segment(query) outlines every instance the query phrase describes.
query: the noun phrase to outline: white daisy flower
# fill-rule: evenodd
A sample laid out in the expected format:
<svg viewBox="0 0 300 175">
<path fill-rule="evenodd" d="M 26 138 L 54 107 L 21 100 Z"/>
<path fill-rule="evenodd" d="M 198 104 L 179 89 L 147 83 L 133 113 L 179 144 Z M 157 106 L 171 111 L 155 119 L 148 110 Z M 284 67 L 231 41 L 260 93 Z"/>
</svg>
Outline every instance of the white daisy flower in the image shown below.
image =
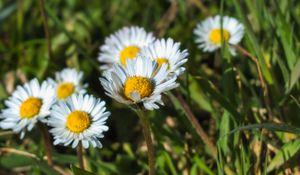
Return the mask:
<svg viewBox="0 0 300 175">
<path fill-rule="evenodd" d="M 2 111 L 1 118 L 3 119 L 0 123 L 0 127 L 3 129 L 11 129 L 17 133 L 21 133 L 20 137 L 23 138 L 26 130 L 31 131 L 37 122 L 38 121 L 46 122 L 45 117 L 50 114 L 50 108 L 55 101 L 55 95 L 54 88 L 45 81 L 40 85 L 36 78 L 25 84 L 22 86 L 17 86 L 16 90 L 13 92 L 12 96 L 7 99 L 4 104 L 8 107 Z"/>
<path fill-rule="evenodd" d="M 187 58 L 188 54 L 187 50 L 180 51 L 180 43 L 176 42 L 174 42 L 174 40 L 170 38 L 166 39 L 168 40 L 163 39 L 157 40 L 154 43 L 143 49 L 141 51 L 140 55 L 141 55 L 156 61 L 157 62 L 159 66 L 163 64 L 167 64 L 168 72 L 172 75 L 174 72 L 177 76 L 181 74 L 185 71 L 185 68 L 180 66 L 187 62 Z"/>
<path fill-rule="evenodd" d="M 64 144 L 64 146 L 69 146 L 72 142 L 72 148 L 75 148 L 80 141 L 85 149 L 89 147 L 89 146 L 102 148 L 102 145 L 99 139 L 104 137 L 103 132 L 108 130 L 108 128 L 105 124 L 107 119 L 111 113 L 106 111 L 105 102 L 90 95 L 74 94 L 71 97 L 64 101 L 60 101 L 54 105 L 51 111 L 51 115 L 48 120 L 48 124 L 53 127 L 50 131 L 54 137 L 54 145 L 60 144 Z"/>
<path fill-rule="evenodd" d="M 74 93 L 78 93 L 83 94 L 86 92 L 85 88 L 89 85 L 85 84 L 82 84 L 83 76 L 83 72 L 81 71 L 78 72 L 77 70 L 69 68 L 65 68 L 60 72 L 56 72 L 55 76 L 55 80 L 48 78 L 48 82 L 54 86 L 56 90 L 56 98 L 59 100 L 65 100 Z"/>
<path fill-rule="evenodd" d="M 149 110 L 157 109 L 159 108 L 158 104 L 164 105 L 161 99 L 161 93 L 172 89 L 177 87 L 176 79 L 175 75 L 167 79 L 168 74 L 167 69 L 168 65 L 164 64 L 159 67 L 157 63 L 150 59 L 139 56 L 133 60 L 127 60 L 126 68 L 120 64 L 115 64 L 111 70 L 104 73 L 105 78 L 100 78 L 101 83 L 105 90 L 107 95 L 113 98 L 119 102 L 130 105 L 132 104 L 143 103 L 144 107 Z"/>
<path fill-rule="evenodd" d="M 223 16 L 222 18 L 218 15 L 214 17 L 210 17 L 206 19 L 202 22 L 198 24 L 196 28 L 194 29 L 194 33 L 197 37 L 195 41 L 199 44 L 198 47 L 202 49 L 206 52 L 212 52 L 216 50 L 221 47 L 222 37 L 223 34 L 223 39 L 225 43 L 228 43 L 234 45 L 238 44 L 240 42 L 244 35 L 244 26 L 235 19 L 227 16 Z M 235 50 L 233 47 L 229 47 L 232 54 L 235 55 Z M 221 26 L 221 18 L 223 23 L 222 25 L 223 31 L 222 33 Z"/>
<path fill-rule="evenodd" d="M 121 63 L 122 65 L 126 65 L 126 60 L 129 59 L 134 59 L 140 51 L 142 48 L 147 46 L 155 40 L 152 33 L 148 33 L 142 28 L 135 26 L 131 26 L 133 27 L 124 27 L 116 32 L 105 39 L 105 43 L 104 45 L 100 47 L 100 53 L 98 58 L 99 62 L 104 63 L 106 63 L 99 68 L 103 69 L 107 69 L 111 67 L 115 63 Z"/>
</svg>

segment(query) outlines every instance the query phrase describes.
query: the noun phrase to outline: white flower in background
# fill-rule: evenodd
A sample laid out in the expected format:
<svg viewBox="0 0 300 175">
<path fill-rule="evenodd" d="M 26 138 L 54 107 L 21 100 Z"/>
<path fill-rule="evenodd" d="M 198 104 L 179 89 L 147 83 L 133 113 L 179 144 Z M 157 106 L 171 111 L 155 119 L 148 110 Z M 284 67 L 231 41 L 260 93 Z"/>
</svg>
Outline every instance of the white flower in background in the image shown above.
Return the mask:
<svg viewBox="0 0 300 175">
<path fill-rule="evenodd" d="M 127 60 L 126 68 L 120 64 L 115 64 L 110 71 L 106 71 L 104 74 L 105 78 L 100 78 L 101 83 L 105 90 L 107 95 L 121 103 L 127 104 L 129 105 L 133 104 L 142 103 L 146 109 L 151 110 L 159 108 L 158 104 L 164 105 L 161 99 L 161 93 L 162 93 L 177 87 L 178 85 L 176 82 L 176 75 L 168 78 L 168 71 L 167 73 L 168 65 L 164 64 L 159 67 L 157 63 L 149 58 L 139 56 L 133 60 Z"/>
<path fill-rule="evenodd" d="M 167 70 L 170 74 L 171 75 L 175 73 L 177 76 L 181 74 L 185 71 L 185 68 L 180 66 L 187 62 L 187 58 L 188 54 L 187 50 L 180 51 L 180 43 L 176 42 L 174 42 L 174 40 L 170 38 L 166 39 L 168 40 L 163 39 L 157 40 L 152 44 L 142 49 L 140 55 L 141 55 L 156 61 L 160 67 L 163 63 L 167 65 Z"/>
<path fill-rule="evenodd" d="M 135 26 L 131 26 L 133 27 L 124 27 L 116 32 L 105 39 L 105 43 L 100 48 L 99 58 L 98 56 L 99 63 L 100 62 L 105 64 L 100 67 L 103 69 L 109 69 L 115 63 L 121 63 L 122 65 L 126 65 L 126 60 L 129 59 L 134 59 L 143 47 L 145 47 L 152 43 L 155 39 L 152 33 L 148 33 L 142 28 Z"/>
<path fill-rule="evenodd" d="M 69 68 L 65 68 L 60 72 L 56 72 L 55 76 L 55 80 L 48 78 L 48 82 L 54 86 L 56 91 L 56 98 L 59 100 L 65 100 L 74 93 L 78 93 L 82 94 L 86 92 L 85 88 L 87 87 L 87 84 L 82 84 L 83 76 L 83 72 L 81 71 L 78 72 L 77 70 Z"/>
<path fill-rule="evenodd" d="M 0 123 L 0 127 L 3 129 L 11 129 L 17 133 L 21 133 L 20 137 L 23 138 L 25 134 L 26 130 L 31 131 L 35 124 L 39 121 L 45 122 L 47 120 L 44 118 L 50 114 L 50 108 L 55 101 L 55 93 L 54 88 L 45 81 L 40 85 L 37 79 L 34 79 L 27 83 L 22 86 L 17 86 L 16 90 L 13 92 L 12 96 L 8 98 L 5 102 L 7 108 L 2 111 L 0 118 L 4 119 Z"/>
<path fill-rule="evenodd" d="M 209 17 L 202 22 L 198 24 L 196 28 L 194 29 L 194 33 L 196 36 L 196 40 L 195 40 L 198 45 L 199 48 L 203 49 L 203 51 L 208 52 L 212 52 L 216 50 L 221 47 L 222 39 L 222 35 L 223 37 L 223 41 L 230 44 L 235 45 L 239 43 L 243 37 L 244 35 L 244 26 L 235 19 L 227 16 L 223 16 L 222 18 L 218 15 L 214 17 Z M 233 55 L 235 55 L 235 49 L 232 47 L 230 47 L 230 50 Z M 221 18 L 222 20 L 222 26 L 224 27 L 221 27 Z M 221 29 L 221 28 L 223 28 L 223 33 Z"/>
<path fill-rule="evenodd" d="M 106 111 L 105 102 L 90 95 L 75 94 L 71 96 L 71 97 L 64 101 L 58 101 L 53 107 L 51 111 L 51 115 L 48 120 L 48 124 L 53 127 L 50 131 L 54 137 L 54 144 L 64 144 L 64 146 L 69 146 L 72 142 L 72 148 L 75 148 L 80 141 L 85 149 L 89 147 L 89 146 L 102 148 L 102 145 L 99 139 L 104 137 L 103 132 L 108 130 L 108 128 L 105 124 L 107 119 L 111 113 Z"/>
</svg>

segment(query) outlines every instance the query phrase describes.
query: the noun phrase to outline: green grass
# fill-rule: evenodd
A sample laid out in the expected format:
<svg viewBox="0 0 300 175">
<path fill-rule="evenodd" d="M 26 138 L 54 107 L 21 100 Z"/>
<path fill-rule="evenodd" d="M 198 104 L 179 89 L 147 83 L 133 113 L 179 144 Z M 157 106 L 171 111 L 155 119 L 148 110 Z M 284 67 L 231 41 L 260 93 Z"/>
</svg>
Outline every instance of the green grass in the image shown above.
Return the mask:
<svg viewBox="0 0 300 175">
<path fill-rule="evenodd" d="M 299 57 L 300 39 L 300 0 L 275 0 L 271 1 L 255 0 L 228 0 L 218 1 L 200 0 L 174 1 L 171 9 L 170 1 L 137 1 L 133 0 L 85 1 L 74 0 L 62 1 L 57 0 L 47 1 L 45 7 L 48 18 L 52 44 L 53 57 L 49 58 L 39 1 L 10 1 L 0 0 L 0 70 L 1 76 L 0 91 L 1 109 L 5 108 L 3 102 L 9 95 L 13 87 L 34 77 L 42 80 L 67 67 L 74 67 L 85 72 L 85 80 L 89 85 L 88 92 L 105 100 L 112 114 L 108 122 L 110 129 L 102 140 L 104 148 L 85 150 L 88 163 L 88 171 L 98 174 L 142 174 L 147 172 L 147 160 L 142 132 L 138 122 L 138 118 L 129 108 L 116 102 L 105 95 L 97 77 L 102 75 L 98 67 L 97 57 L 100 45 L 104 44 L 104 38 L 123 26 L 137 25 L 164 37 L 171 37 L 182 44 L 182 49 L 187 48 L 190 54 L 186 73 L 179 78 L 181 86 L 165 97 L 165 108 L 147 113 L 150 119 L 155 140 L 157 175 L 170 174 L 177 175 L 184 174 L 198 175 L 205 174 L 284 174 L 289 171 L 293 174 L 299 173 L 299 157 L 300 101 L 300 61 Z M 268 89 L 268 96 L 264 99 L 255 63 L 242 54 L 232 57 L 225 48 L 214 53 L 205 53 L 198 49 L 194 41 L 193 30 L 197 23 L 209 16 L 221 13 L 236 18 L 245 25 L 245 35 L 240 45 L 257 58 Z M 7 152 L 0 152 L 0 174 L 20 171 L 29 174 L 60 174 L 57 170 L 49 167 L 43 159 L 44 153 L 41 136 L 36 128 L 25 136 L 25 140 L 20 140 L 19 136 L 0 129 L 0 148 L 7 147 L 29 153 L 36 156 L 35 158 Z M 187 119 L 184 110 L 176 98 L 176 94 L 181 94 L 187 102 L 201 125 L 218 148 L 218 158 L 214 158 L 209 149 L 199 137 Z M 62 170 L 71 172 L 71 165 L 75 174 L 84 174 L 77 166 L 76 152 L 70 148 L 55 146 L 54 151 L 54 161 Z"/>
</svg>

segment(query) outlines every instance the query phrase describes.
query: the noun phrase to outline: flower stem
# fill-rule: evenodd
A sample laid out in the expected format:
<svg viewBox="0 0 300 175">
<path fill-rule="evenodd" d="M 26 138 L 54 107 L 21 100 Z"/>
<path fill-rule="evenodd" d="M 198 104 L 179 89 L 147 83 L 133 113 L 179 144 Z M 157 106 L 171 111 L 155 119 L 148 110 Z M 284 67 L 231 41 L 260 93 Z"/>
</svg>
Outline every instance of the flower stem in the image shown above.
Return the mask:
<svg viewBox="0 0 300 175">
<path fill-rule="evenodd" d="M 263 90 L 264 95 L 268 92 L 266 88 L 266 85 L 263 77 L 262 72 L 260 68 L 260 66 L 257 58 L 250 54 L 247 50 L 242 47 L 238 45 L 231 45 L 239 51 L 244 55 L 250 58 L 256 65 L 257 70 L 259 77 L 261 86 Z"/>
<path fill-rule="evenodd" d="M 155 152 L 151 136 L 151 131 L 150 124 L 148 119 L 145 115 L 143 110 L 142 109 L 138 109 L 136 112 L 138 115 L 140 119 L 142 125 L 144 137 L 147 145 L 148 159 L 149 171 L 149 175 L 155 175 Z"/>
<path fill-rule="evenodd" d="M 81 141 L 80 141 L 77 146 L 77 155 L 79 163 L 80 168 L 84 170 L 85 170 L 83 158 L 83 149 Z"/>
<path fill-rule="evenodd" d="M 260 83 L 263 93 L 263 95 L 265 103 L 270 119 L 274 117 L 271 116 L 273 116 L 272 109 L 271 111 L 270 104 L 268 88 L 264 80 L 261 69 L 259 63 L 258 59 L 249 52 L 244 48 L 238 45 L 230 45 L 232 46 L 242 53 L 244 55 L 248 57 L 255 63 L 257 70 L 258 75 L 259 77 Z"/>
<path fill-rule="evenodd" d="M 184 110 L 188 120 L 189 120 L 191 124 L 196 131 L 197 133 L 205 144 L 207 145 L 211 152 L 213 156 L 213 157 L 217 159 L 217 149 L 214 143 L 210 140 L 208 135 L 207 135 L 202 127 L 198 121 L 188 105 L 180 94 L 177 94 L 177 98 L 183 109 Z"/>
<path fill-rule="evenodd" d="M 49 166 L 52 166 L 53 164 L 52 154 L 51 147 L 50 136 L 48 131 L 45 125 L 43 124 L 41 124 L 40 127 L 42 132 L 44 144 L 44 147 L 47 158 L 47 162 Z"/>
<path fill-rule="evenodd" d="M 48 25 L 48 18 L 45 8 L 45 4 L 44 0 L 40 0 L 40 8 L 43 20 L 44 31 L 46 36 L 47 41 L 48 53 L 49 58 L 50 60 L 53 56 L 53 54 L 51 46 L 51 36 Z"/>
</svg>

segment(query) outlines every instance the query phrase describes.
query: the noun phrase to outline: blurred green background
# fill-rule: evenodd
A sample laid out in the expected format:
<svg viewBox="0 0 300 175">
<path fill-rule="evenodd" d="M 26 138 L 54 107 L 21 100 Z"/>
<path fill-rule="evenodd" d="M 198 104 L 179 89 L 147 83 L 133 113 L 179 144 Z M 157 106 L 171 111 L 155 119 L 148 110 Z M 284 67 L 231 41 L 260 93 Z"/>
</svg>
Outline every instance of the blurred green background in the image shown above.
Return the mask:
<svg viewBox="0 0 300 175">
<path fill-rule="evenodd" d="M 146 174 L 147 170 L 146 148 L 138 118 L 129 108 L 112 100 L 105 95 L 98 79 L 101 75 L 97 59 L 99 48 L 104 42 L 104 38 L 122 27 L 134 25 L 140 26 L 160 37 L 171 37 L 182 44 L 182 49 L 188 49 L 190 54 L 186 73 L 179 78 L 181 86 L 164 97 L 165 106 L 158 110 L 148 112 L 155 140 L 157 174 L 161 175 L 244 174 L 300 174 L 299 159 L 300 140 L 298 136 L 300 125 L 300 84 L 298 79 L 300 75 L 300 61 L 299 57 L 300 39 L 300 0 L 228 0 L 224 1 L 212 0 L 108 0 L 93 0 L 85 1 L 73 0 L 63 1 L 57 0 L 45 1 L 43 6 L 40 0 L 0 0 L 0 71 L 1 75 L 0 92 L 1 107 L 4 108 L 3 102 L 13 90 L 15 86 L 35 77 L 43 80 L 66 67 L 74 67 L 85 72 L 85 80 L 89 85 L 88 92 L 105 100 L 112 114 L 108 122 L 110 129 L 102 140 L 103 149 L 89 148 L 86 152 L 87 170 L 96 174 Z M 44 152 L 41 136 L 37 127 L 32 132 L 27 133 L 24 140 L 20 140 L 19 136 L 9 131 L 0 130 L 0 174 L 71 174 L 70 165 L 77 165 L 76 150 L 60 146 L 53 147 L 55 168 L 49 167 L 43 158 Z M 239 53 L 236 57 L 231 57 L 226 48 L 213 53 L 204 53 L 199 50 L 194 42 L 193 30 L 197 23 L 209 16 L 223 14 L 237 18 L 245 27 L 245 37 L 240 45 L 257 58 L 269 93 L 264 97 L 254 61 Z M 186 100 L 196 117 L 211 139 L 217 145 L 219 154 L 217 160 L 212 156 L 208 148 L 198 136 L 185 116 L 185 112 L 176 97 L 180 95 Z M 51 59 L 49 57 L 42 12 L 43 7 L 48 18 L 48 30 L 51 36 Z M 22 152 L 7 151 L 4 147 Z M 264 123 L 281 123 L 276 125 Z M 246 125 L 251 125 L 246 128 L 241 127 Z M 234 129 L 230 135 L 226 134 Z M 73 170 L 78 174 L 83 173 Z"/>
</svg>

